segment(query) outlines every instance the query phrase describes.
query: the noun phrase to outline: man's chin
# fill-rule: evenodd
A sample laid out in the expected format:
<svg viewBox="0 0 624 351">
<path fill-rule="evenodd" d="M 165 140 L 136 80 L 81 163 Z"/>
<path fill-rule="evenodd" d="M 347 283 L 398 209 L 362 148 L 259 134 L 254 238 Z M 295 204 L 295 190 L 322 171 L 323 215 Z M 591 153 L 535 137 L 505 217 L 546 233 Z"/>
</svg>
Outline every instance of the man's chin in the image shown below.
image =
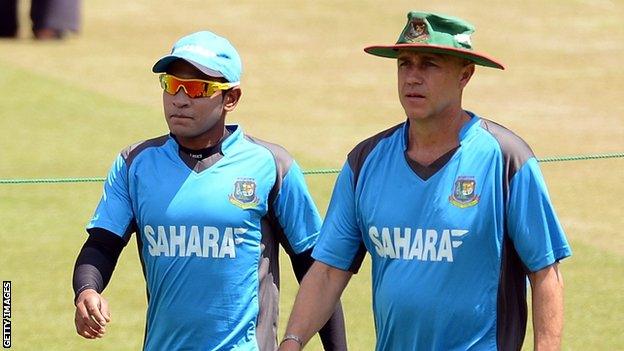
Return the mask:
<svg viewBox="0 0 624 351">
<path fill-rule="evenodd" d="M 178 124 L 171 124 L 170 123 L 169 128 L 170 133 L 176 136 L 183 137 L 190 137 L 197 134 L 193 132 L 192 128 Z"/>
<path fill-rule="evenodd" d="M 169 132 L 173 135 L 178 138 L 186 138 L 184 139 L 192 138 L 196 137 L 196 133 L 191 133 L 188 131 L 186 131 L 174 128 L 170 128 Z"/>
<path fill-rule="evenodd" d="M 413 120 L 421 120 L 426 119 L 429 115 L 426 111 L 422 110 L 413 110 L 413 109 L 408 111 L 406 110 L 405 112 L 408 119 Z"/>
</svg>

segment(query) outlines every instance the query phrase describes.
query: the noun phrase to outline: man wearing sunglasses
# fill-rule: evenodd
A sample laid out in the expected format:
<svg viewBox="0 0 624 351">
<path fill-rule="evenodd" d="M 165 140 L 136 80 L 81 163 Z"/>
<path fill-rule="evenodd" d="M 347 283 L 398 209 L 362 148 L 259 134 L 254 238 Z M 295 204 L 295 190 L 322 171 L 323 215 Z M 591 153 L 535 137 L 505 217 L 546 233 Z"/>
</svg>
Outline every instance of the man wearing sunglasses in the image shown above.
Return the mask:
<svg viewBox="0 0 624 351">
<path fill-rule="evenodd" d="M 241 63 L 238 53 L 227 40 L 212 33 L 204 31 L 191 34 L 176 42 L 170 54 L 157 61 L 153 68 L 163 89 L 163 107 L 170 134 L 133 145 L 122 151 L 114 163 L 104 186 L 104 194 L 87 228 L 89 236 L 78 257 L 74 268 L 75 322 L 78 334 L 89 339 L 102 337 L 110 317 L 108 303 L 101 295 L 110 278 L 120 252 L 135 232 L 147 286 L 148 304 L 144 350 L 275 350 L 279 291 L 278 251 L 280 243 L 289 255 L 297 278 L 301 279 L 312 263 L 310 253 L 316 242 L 321 221 L 298 165 L 282 147 L 245 135 L 240 125 L 225 125 L 226 115 L 235 109 L 241 97 L 240 79 Z M 319 334 L 326 350 L 345 350 L 346 344 L 341 306 L 337 304 L 333 317 Z"/>
<path fill-rule="evenodd" d="M 290 319 L 281 350 L 299 350 L 330 315 L 335 303 L 367 252 L 371 256 L 373 304 L 378 351 L 395 350 L 521 350 L 525 335 L 527 316 L 527 276 L 531 285 L 535 350 L 559 350 L 563 320 L 563 284 L 557 262 L 572 253 L 553 208 L 535 157 L 526 143 L 508 129 L 462 108 L 462 94 L 475 71 L 475 65 L 503 69 L 499 62 L 473 50 L 471 39 L 474 28 L 470 23 L 456 17 L 422 12 L 411 12 L 396 44 L 372 46 L 364 49 L 367 53 L 396 60 L 399 100 L 405 112 L 405 121 L 363 141 L 350 152 L 337 180 L 318 243 L 312 253 L 316 261 L 302 283 Z"/>
</svg>

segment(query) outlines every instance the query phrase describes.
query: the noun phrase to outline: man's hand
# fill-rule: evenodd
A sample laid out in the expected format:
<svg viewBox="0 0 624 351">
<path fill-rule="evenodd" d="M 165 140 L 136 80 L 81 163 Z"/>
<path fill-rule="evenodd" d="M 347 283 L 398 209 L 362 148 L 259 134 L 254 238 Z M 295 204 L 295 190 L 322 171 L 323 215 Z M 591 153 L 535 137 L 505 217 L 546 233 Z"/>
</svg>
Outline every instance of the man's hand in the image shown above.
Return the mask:
<svg viewBox="0 0 624 351">
<path fill-rule="evenodd" d="M 92 289 L 88 289 L 81 292 L 76 301 L 75 324 L 77 333 L 83 337 L 89 339 L 101 338 L 104 334 L 106 324 L 111 321 L 108 303 L 99 293 Z"/>
<path fill-rule="evenodd" d="M 353 273 L 348 271 L 344 271 L 321 262 L 315 261 L 306 274 L 300 286 L 289 320 L 286 330 L 286 337 L 279 347 L 278 351 L 289 351 L 300 350 L 310 339 L 326 322 L 335 310 L 340 297 Z M 296 336 L 296 338 L 287 338 L 288 335 Z"/>
</svg>

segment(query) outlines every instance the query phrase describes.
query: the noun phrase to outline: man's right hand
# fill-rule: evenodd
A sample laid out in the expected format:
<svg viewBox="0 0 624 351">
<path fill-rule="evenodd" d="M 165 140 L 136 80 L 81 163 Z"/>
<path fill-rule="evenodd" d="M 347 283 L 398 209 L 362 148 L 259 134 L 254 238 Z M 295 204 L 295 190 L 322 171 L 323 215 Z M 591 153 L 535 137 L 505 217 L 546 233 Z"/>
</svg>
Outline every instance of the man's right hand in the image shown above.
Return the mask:
<svg viewBox="0 0 624 351">
<path fill-rule="evenodd" d="M 111 320 L 108 303 L 99 293 L 92 289 L 88 289 L 81 292 L 76 300 L 75 323 L 77 333 L 83 337 L 88 339 L 101 338 L 105 332 L 105 327 Z"/>
</svg>

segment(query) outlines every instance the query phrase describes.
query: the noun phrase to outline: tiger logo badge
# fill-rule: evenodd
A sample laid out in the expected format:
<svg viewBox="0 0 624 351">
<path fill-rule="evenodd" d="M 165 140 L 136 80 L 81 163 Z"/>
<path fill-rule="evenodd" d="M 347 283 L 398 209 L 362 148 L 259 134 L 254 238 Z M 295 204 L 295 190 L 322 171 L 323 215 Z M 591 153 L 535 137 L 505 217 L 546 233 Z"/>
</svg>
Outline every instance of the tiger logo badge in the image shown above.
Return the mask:
<svg viewBox="0 0 624 351">
<path fill-rule="evenodd" d="M 260 201 L 256 194 L 256 183 L 254 179 L 250 178 L 240 178 L 235 181 L 234 186 L 233 192 L 229 196 L 229 201 L 236 206 L 242 209 L 248 209 L 257 207 Z"/>
<path fill-rule="evenodd" d="M 429 39 L 429 35 L 427 26 L 423 19 L 416 18 L 411 21 L 406 29 L 404 33 L 404 37 L 406 41 L 410 43 L 419 42 L 425 42 Z"/>
<path fill-rule="evenodd" d="M 475 205 L 479 202 L 479 197 L 476 193 L 476 182 L 473 177 L 468 177 L 460 176 L 455 181 L 452 194 L 449 198 L 450 203 L 460 208 L 464 208 L 471 207 Z"/>
</svg>

